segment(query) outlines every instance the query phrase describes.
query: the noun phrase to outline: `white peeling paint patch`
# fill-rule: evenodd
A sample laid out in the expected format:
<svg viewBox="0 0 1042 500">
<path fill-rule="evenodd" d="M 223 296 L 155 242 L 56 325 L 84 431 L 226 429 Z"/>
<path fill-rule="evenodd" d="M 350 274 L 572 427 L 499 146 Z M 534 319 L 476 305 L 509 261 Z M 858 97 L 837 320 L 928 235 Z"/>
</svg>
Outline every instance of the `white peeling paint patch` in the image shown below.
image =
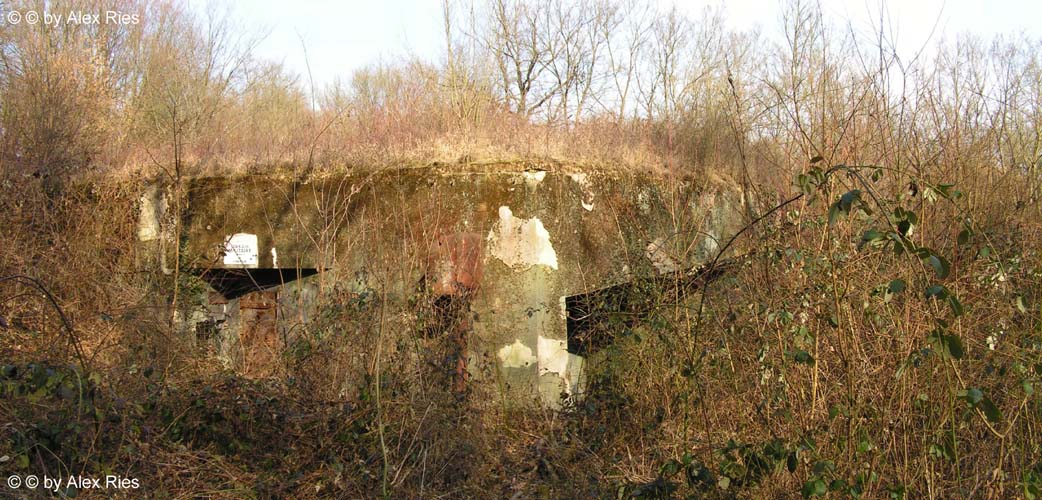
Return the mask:
<svg viewBox="0 0 1042 500">
<path fill-rule="evenodd" d="M 538 372 L 540 376 L 546 374 L 555 374 L 561 378 L 565 385 L 565 391 L 569 394 L 574 394 L 581 391 L 580 381 L 581 373 L 584 363 L 584 358 L 567 352 L 567 342 L 563 340 L 551 339 L 539 335 L 537 344 L 538 356 Z"/>
<path fill-rule="evenodd" d="M 675 260 L 669 255 L 668 250 L 665 246 L 665 239 L 660 237 L 649 243 L 646 249 L 645 255 L 652 263 L 653 267 L 661 273 L 668 273 L 677 271 L 678 266 Z"/>
<path fill-rule="evenodd" d="M 491 254 L 511 267 L 526 269 L 534 265 L 544 265 L 556 270 L 558 266 L 556 253 L 550 241 L 550 235 L 537 216 L 530 219 L 518 218 L 514 217 L 509 207 L 502 205 L 499 209 L 499 218 L 498 227 L 493 227 L 488 236 L 489 245 Z"/>
<path fill-rule="evenodd" d="M 278 258 L 277 251 L 275 247 L 271 247 L 272 264 L 273 262 L 272 267 L 277 268 L 279 267 L 278 262 Z"/>
<path fill-rule="evenodd" d="M 151 186 L 140 198 L 140 210 L 138 228 L 138 235 L 139 241 L 152 241 L 159 238 L 161 229 L 160 224 L 161 213 L 165 212 L 166 206 L 165 199 L 157 188 Z"/>
<path fill-rule="evenodd" d="M 559 317 L 563 320 L 567 320 L 568 315 L 567 310 L 567 300 L 565 296 L 561 296 L 559 300 Z"/>
<path fill-rule="evenodd" d="M 702 249 L 706 257 L 713 255 L 716 253 L 719 247 L 719 239 L 711 227 L 706 231 L 707 235 L 702 242 Z"/>
<path fill-rule="evenodd" d="M 594 196 L 588 176 L 586 173 L 569 173 L 568 177 L 580 186 L 582 193 L 582 197 L 581 204 L 584 209 L 588 211 L 592 211 L 594 206 L 593 201 Z"/>
<path fill-rule="evenodd" d="M 539 335 L 537 344 L 539 367 L 539 375 L 551 372 L 561 374 L 566 372 L 568 358 L 567 345 L 566 341 L 547 338 Z"/>
<path fill-rule="evenodd" d="M 528 171 L 524 172 L 523 176 L 524 176 L 526 185 L 531 188 L 535 187 L 544 179 L 546 175 L 546 171 L 542 170 L 535 171 Z"/>
<path fill-rule="evenodd" d="M 505 346 L 498 351 L 498 356 L 502 363 L 503 367 L 512 368 L 523 368 L 529 366 L 537 361 L 537 357 L 534 354 L 531 348 L 525 345 L 518 339 L 512 345 Z"/>
<path fill-rule="evenodd" d="M 259 256 L 257 235 L 246 233 L 236 233 L 227 238 L 225 244 L 225 254 L 223 260 L 224 265 L 255 267 L 259 266 Z"/>
</svg>

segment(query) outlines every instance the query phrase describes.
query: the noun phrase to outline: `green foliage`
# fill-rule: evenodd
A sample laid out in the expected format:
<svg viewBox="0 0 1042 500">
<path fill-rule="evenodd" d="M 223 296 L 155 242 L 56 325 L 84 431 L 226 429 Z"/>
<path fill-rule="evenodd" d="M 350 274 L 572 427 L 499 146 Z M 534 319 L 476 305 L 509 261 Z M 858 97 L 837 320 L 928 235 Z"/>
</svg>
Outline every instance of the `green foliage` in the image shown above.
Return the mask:
<svg viewBox="0 0 1042 500">
<path fill-rule="evenodd" d="M 688 452 L 679 459 L 668 460 L 659 469 L 658 477 L 649 483 L 622 486 L 617 490 L 621 498 L 628 494 L 630 498 L 653 499 L 669 499 L 684 486 L 698 499 L 701 495 L 718 495 L 733 497 L 750 488 L 755 487 L 768 478 L 779 473 L 796 474 L 799 463 L 799 453 L 811 449 L 804 444 L 787 443 L 780 439 L 773 439 L 760 445 L 747 444 L 729 440 L 713 453 L 717 466 L 712 469 Z"/>
<path fill-rule="evenodd" d="M 765 273 L 776 277 L 798 272 L 801 287 L 748 306 L 751 323 L 765 325 L 757 349 L 748 351 L 748 371 L 757 371 L 759 401 L 751 405 L 762 418 L 769 412 L 771 425 L 792 428 L 799 422 L 791 417 L 794 399 L 809 405 L 807 393 L 817 373 L 828 373 L 828 419 L 836 426 L 823 445 L 802 449 L 785 458 L 786 469 L 798 476 L 795 487 L 805 499 L 829 496 L 903 498 L 921 492 L 916 485 L 897 480 L 879 441 L 879 427 L 915 417 L 935 431 L 921 453 L 940 462 L 955 485 L 961 480 L 956 471 L 970 447 L 982 446 L 982 436 L 1012 432 L 1008 391 L 1015 390 L 1019 398 L 1034 398 L 1037 379 L 1030 364 L 1001 362 L 996 350 L 1002 346 L 1028 357 L 1034 356 L 1005 340 L 1008 319 L 985 342 L 981 330 L 990 321 L 974 316 L 978 306 L 988 315 L 1006 299 L 1006 314 L 1032 315 L 1027 292 L 1001 298 L 1006 287 L 1020 260 L 998 261 L 992 235 L 981 231 L 976 222 L 957 205 L 964 195 L 950 184 L 935 184 L 916 179 L 927 205 L 907 193 L 889 196 L 877 187 L 887 179 L 884 170 L 871 169 L 871 184 L 852 167 L 841 167 L 825 172 L 815 168 L 796 177 L 796 184 L 809 201 L 830 185 L 830 172 L 849 171 L 859 185 L 835 198 L 820 219 L 803 214 L 805 231 L 827 231 L 828 238 L 808 240 L 838 243 L 817 248 L 793 245 L 782 238 L 771 242 L 785 246 L 765 261 Z M 733 441 L 719 449 L 717 467 L 704 468 L 715 476 L 715 493 L 736 494 L 763 481 L 745 479 L 753 471 L 774 470 L 740 451 L 744 448 Z M 852 356 L 890 356 L 890 346 L 898 346 L 892 370 L 895 387 L 866 376 L 849 364 Z M 912 388 L 910 412 L 898 417 L 887 414 L 883 400 Z M 1025 492 L 1038 490 L 1037 476 L 1026 472 L 1021 482 Z M 845 235 L 852 235 L 858 254 L 853 257 L 841 243 Z M 873 389 L 863 386 L 867 377 L 881 384 L 875 397 Z M 693 485 L 678 482 L 677 493 L 695 489 Z M 1019 408 L 1014 408 L 1020 418 L 1037 423 Z M 951 220 L 938 207 L 953 207 Z M 865 287 L 862 275 L 869 275 L 873 285 Z M 858 302 L 859 294 L 878 299 Z M 1038 340 L 1023 344 L 1038 349 Z M 989 430 L 970 430 L 983 423 Z M 909 332 L 930 332 L 914 338 Z M 955 228 L 949 238 L 943 236 L 949 228 Z M 1035 290 L 1037 279 L 1025 289 Z M 760 300 L 756 293 L 742 296 Z"/>
<path fill-rule="evenodd" d="M 33 363 L 25 365 L 6 364 L 0 367 L 0 400 L 5 401 L 4 409 L 13 410 L 11 425 L 0 431 L 0 440 L 11 452 L 16 469 L 27 470 L 32 462 L 35 470 L 41 467 L 63 473 L 69 473 L 68 464 L 81 463 L 90 458 L 90 440 L 95 434 L 98 425 L 109 416 L 105 407 L 96 405 L 98 373 L 87 375 L 74 367 L 53 365 L 42 363 Z"/>
<path fill-rule="evenodd" d="M 972 408 L 980 410 L 990 422 L 995 423 L 999 422 L 1002 417 L 1001 412 L 991 399 L 985 396 L 982 390 L 978 388 L 972 387 L 965 390 L 959 391 L 959 398 L 962 399 Z"/>
<path fill-rule="evenodd" d="M 1021 484 L 1025 498 L 1029 500 L 1035 500 L 1042 499 L 1042 461 L 1038 461 L 1031 467 L 1025 470 Z"/>
<path fill-rule="evenodd" d="M 292 492 L 305 489 L 314 491 L 316 483 L 293 473 L 303 466 L 337 468 L 357 482 L 340 486 L 377 490 L 378 450 L 373 413 L 369 405 L 302 403 L 293 395 L 277 387 L 231 378 L 180 388 L 168 387 L 150 392 L 144 400 L 130 401 L 104 393 L 97 385 L 102 379 L 97 373 L 86 375 L 74 368 L 35 363 L 26 365 L 3 365 L 0 369 L 0 411 L 14 411 L 11 421 L 0 432 L 0 441 L 11 460 L 0 463 L 0 470 L 33 474 L 102 476 L 124 470 L 127 460 L 158 460 L 153 454 L 189 451 L 201 455 L 210 454 L 222 461 L 251 471 L 257 481 L 244 491 L 259 498 L 297 496 Z M 146 480 L 141 474 L 151 474 L 148 462 L 132 470 L 153 493 L 163 492 L 159 476 Z M 153 375 L 146 370 L 137 375 L 145 380 Z M 75 488 L 63 491 L 65 495 L 76 496 Z M 313 453 L 323 447 L 327 452 Z"/>
<path fill-rule="evenodd" d="M 830 226 L 834 224 L 840 216 L 847 216 L 853 208 L 860 208 L 868 213 L 870 211 L 861 199 L 861 190 L 855 189 L 842 195 L 830 206 L 828 214 L 828 221 Z"/>
<path fill-rule="evenodd" d="M 945 356 L 958 360 L 963 358 L 965 354 L 965 348 L 961 340 L 957 335 L 945 333 L 944 329 L 936 329 L 928 336 L 928 340 L 935 350 Z"/>
</svg>

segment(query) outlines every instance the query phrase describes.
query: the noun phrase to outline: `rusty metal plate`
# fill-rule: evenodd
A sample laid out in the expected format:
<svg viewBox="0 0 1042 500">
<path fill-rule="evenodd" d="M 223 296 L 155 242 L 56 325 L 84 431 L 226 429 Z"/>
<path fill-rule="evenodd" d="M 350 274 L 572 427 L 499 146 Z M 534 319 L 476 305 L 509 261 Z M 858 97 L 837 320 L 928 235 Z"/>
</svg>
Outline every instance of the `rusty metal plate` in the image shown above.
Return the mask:
<svg viewBox="0 0 1042 500">
<path fill-rule="evenodd" d="M 282 349 L 277 333 L 277 291 L 252 292 L 239 298 L 240 318 L 240 339 L 243 355 L 243 375 L 252 378 L 262 378 L 274 375 Z"/>
</svg>

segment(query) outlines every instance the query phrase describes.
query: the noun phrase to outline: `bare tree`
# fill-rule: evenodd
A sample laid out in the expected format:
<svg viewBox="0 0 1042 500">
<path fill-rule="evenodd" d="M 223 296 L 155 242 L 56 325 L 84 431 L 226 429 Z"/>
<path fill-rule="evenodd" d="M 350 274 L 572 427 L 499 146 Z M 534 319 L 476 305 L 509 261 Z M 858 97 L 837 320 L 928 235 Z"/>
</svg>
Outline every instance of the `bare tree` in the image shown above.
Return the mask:
<svg viewBox="0 0 1042 500">
<path fill-rule="evenodd" d="M 492 0 L 487 13 L 487 31 L 478 35 L 494 60 L 499 73 L 499 85 L 509 109 L 527 118 L 545 105 L 553 98 L 557 88 L 546 81 L 556 37 L 548 32 L 545 20 L 547 3 L 516 0 Z"/>
<path fill-rule="evenodd" d="M 616 6 L 595 25 L 599 35 L 604 41 L 604 46 L 607 56 L 606 71 L 611 81 L 616 106 L 611 107 L 614 111 L 616 120 L 620 122 L 626 118 L 627 107 L 631 99 L 631 89 L 638 76 L 640 58 L 644 50 L 648 35 L 653 23 L 653 13 L 650 4 L 636 0 L 628 0 L 624 3 Z M 603 107 L 608 108 L 607 97 L 597 96 Z"/>
<path fill-rule="evenodd" d="M 653 25 L 649 59 L 651 66 L 648 72 L 642 72 L 637 81 L 645 116 L 652 118 L 661 118 L 667 120 L 676 116 L 677 90 L 682 57 L 687 48 L 690 27 L 687 19 L 680 15 L 675 5 L 662 17 L 658 17 Z"/>
<path fill-rule="evenodd" d="M 159 17 L 161 28 L 150 33 L 147 64 L 139 96 L 139 135 L 149 144 L 148 154 L 154 164 L 173 184 L 174 213 L 179 214 L 183 211 L 183 181 L 190 164 L 197 166 L 207 160 L 219 143 L 220 131 L 215 118 L 230 105 L 233 92 L 239 89 L 252 51 L 259 39 L 232 29 L 230 23 L 231 11 L 212 11 L 200 23 L 186 12 L 168 5 L 151 14 Z M 176 217 L 174 231 L 174 286 L 171 310 L 171 325 L 176 319 L 181 261 L 180 247 L 181 219 Z"/>
<path fill-rule="evenodd" d="M 483 111 L 492 106 L 492 92 L 488 60 L 475 45 L 474 38 L 466 33 L 475 31 L 473 13 L 465 17 L 454 15 L 454 6 L 451 0 L 443 0 L 443 27 L 446 45 L 446 59 L 444 65 L 441 88 L 447 90 L 447 97 L 458 125 L 474 124 L 480 121 Z M 469 20 L 471 24 L 465 29 L 460 29 L 459 24 Z"/>
</svg>

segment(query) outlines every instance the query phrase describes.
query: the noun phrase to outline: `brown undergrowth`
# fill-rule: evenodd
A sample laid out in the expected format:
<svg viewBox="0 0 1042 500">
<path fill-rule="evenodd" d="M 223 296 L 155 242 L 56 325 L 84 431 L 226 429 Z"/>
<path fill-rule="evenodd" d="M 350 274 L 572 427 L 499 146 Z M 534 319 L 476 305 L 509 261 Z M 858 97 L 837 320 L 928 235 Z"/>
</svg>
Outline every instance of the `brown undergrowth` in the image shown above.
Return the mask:
<svg viewBox="0 0 1042 500">
<path fill-rule="evenodd" d="M 447 59 L 436 64 L 410 59 L 370 67 L 327 89 L 311 88 L 280 66 L 251 57 L 256 42 L 219 13 L 201 14 L 178 2 L 114 2 L 146 22 L 104 30 L 0 24 L 0 276 L 31 275 L 55 298 L 57 309 L 32 281 L 0 281 L 0 474 L 115 476 L 139 479 L 143 489 L 121 492 L 127 498 L 1042 498 L 1042 325 L 1040 44 L 1026 35 L 986 41 L 971 35 L 941 40 L 930 55 L 898 56 L 884 22 L 870 34 L 835 29 L 817 4 L 795 1 L 784 8 L 782 40 L 726 30 L 717 12 L 690 19 L 675 11 L 623 9 L 619 2 L 487 1 L 468 11 L 446 2 Z M 224 369 L 212 350 L 170 320 L 202 284 L 176 266 L 167 274 L 150 265 L 137 242 L 138 198 L 149 181 L 181 190 L 192 176 L 258 174 L 304 177 L 330 172 L 422 165 L 459 168 L 485 163 L 564 162 L 604 170 L 731 179 L 746 201 L 748 229 L 733 243 L 728 271 L 696 291 L 664 281 L 644 259 L 628 263 L 636 278 L 625 303 L 639 306 L 640 316 L 608 310 L 597 324 L 608 348 L 590 369 L 587 396 L 563 412 L 512 409 L 452 393 L 444 359 L 455 347 L 424 323 L 432 298 L 421 293 L 400 302 L 328 289 L 311 343 L 287 349 L 277 379 L 247 380 Z M 525 82 L 510 67 L 529 63 L 544 72 Z M 56 494 L 103 499 L 113 493 L 76 489 Z M 96 2 L 52 2 L 53 10 L 101 6 Z M 684 207 L 676 207 L 678 231 L 690 226 Z M 390 255 L 379 264 L 391 269 L 410 259 Z M 3 8 L 33 9 L 34 2 L 5 2 Z M 577 40 L 576 51 L 550 51 L 564 43 Z M 356 381 L 352 392 L 327 382 Z"/>
</svg>

